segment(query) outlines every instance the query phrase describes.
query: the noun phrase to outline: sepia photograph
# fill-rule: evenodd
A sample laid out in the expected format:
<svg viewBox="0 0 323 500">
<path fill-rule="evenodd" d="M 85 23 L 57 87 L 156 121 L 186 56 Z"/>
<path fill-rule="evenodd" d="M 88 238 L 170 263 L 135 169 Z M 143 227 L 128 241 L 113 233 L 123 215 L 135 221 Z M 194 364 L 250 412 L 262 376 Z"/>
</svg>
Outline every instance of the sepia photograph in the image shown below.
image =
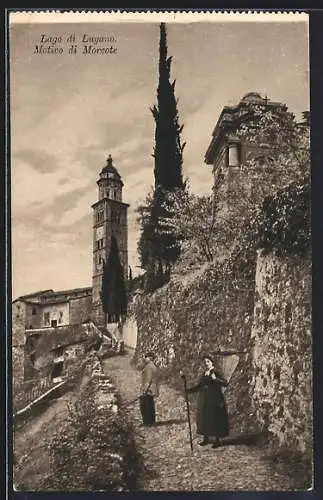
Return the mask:
<svg viewBox="0 0 323 500">
<path fill-rule="evenodd" d="M 24 492 L 308 491 L 313 489 L 313 417 L 311 207 L 309 39 L 309 21 L 307 13 L 147 12 L 10 12 L 8 16 L 8 79 L 10 134 L 11 278 L 11 350 L 13 491 Z"/>
</svg>

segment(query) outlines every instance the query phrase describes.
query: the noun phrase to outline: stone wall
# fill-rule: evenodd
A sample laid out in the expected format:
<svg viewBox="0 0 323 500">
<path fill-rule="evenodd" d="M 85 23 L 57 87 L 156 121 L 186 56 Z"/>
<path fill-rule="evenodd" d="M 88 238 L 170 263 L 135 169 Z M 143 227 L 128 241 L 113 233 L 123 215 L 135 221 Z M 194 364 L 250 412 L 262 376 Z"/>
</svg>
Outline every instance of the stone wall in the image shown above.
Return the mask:
<svg viewBox="0 0 323 500">
<path fill-rule="evenodd" d="M 13 381 L 12 379 L 13 385 L 13 392 L 23 384 L 24 380 L 24 346 L 12 346 L 12 365 Z"/>
<path fill-rule="evenodd" d="M 92 296 L 88 294 L 88 296 L 72 299 L 69 302 L 69 324 L 78 324 L 87 321 L 91 318 L 92 304 Z"/>
<path fill-rule="evenodd" d="M 310 452 L 312 427 L 311 409 L 312 405 L 311 380 L 311 278 L 310 260 L 303 257 L 288 257 L 280 258 L 260 252 L 247 264 L 242 262 L 213 264 L 182 280 L 173 280 L 152 294 L 137 295 L 132 306 L 138 326 L 138 334 L 135 360 L 139 359 L 146 350 L 153 350 L 157 356 L 157 364 L 163 369 L 166 379 L 172 384 L 182 389 L 178 371 L 181 367 L 186 373 L 189 385 L 198 378 L 202 354 L 206 352 L 227 351 L 236 352 L 239 360 L 225 395 L 229 409 L 231 433 L 269 431 L 277 445 L 277 450 L 287 448 L 293 452 Z M 216 355 L 218 368 L 224 367 L 223 357 Z"/>
<path fill-rule="evenodd" d="M 42 355 L 37 356 L 34 363 L 34 367 L 36 371 L 37 375 L 37 378 L 46 377 L 51 376 L 54 366 L 54 360 L 56 356 L 53 350 L 48 352 L 42 353 Z"/>
<path fill-rule="evenodd" d="M 279 446 L 285 446 L 294 450 L 311 453 L 312 429 L 312 343 L 311 320 L 311 271 L 310 258 L 290 257 L 280 258 L 272 254 L 266 255 L 259 251 L 257 262 L 254 319 L 252 327 L 253 359 L 252 394 L 258 421 L 273 435 Z"/>
<path fill-rule="evenodd" d="M 132 306 L 137 323 L 138 333 L 135 359 L 139 360 L 145 351 L 153 350 L 157 357 L 157 364 L 163 369 L 166 379 L 182 390 L 182 381 L 178 371 L 181 367 L 185 373 L 190 386 L 198 379 L 202 366 L 202 356 L 206 353 L 213 353 L 220 350 L 238 352 L 239 361 L 226 392 L 230 416 L 231 432 L 241 432 L 254 430 L 254 421 L 248 389 L 248 382 L 251 378 L 249 343 L 252 323 L 255 262 L 253 258 L 243 266 L 235 264 L 230 261 L 206 266 L 197 273 L 169 283 L 152 294 L 137 295 Z M 221 370 L 223 356 L 216 356 L 217 364 Z"/>
<path fill-rule="evenodd" d="M 25 332 L 26 310 L 26 304 L 21 301 L 15 301 L 12 305 L 12 346 L 19 346 L 24 345 L 25 341 Z"/>
<path fill-rule="evenodd" d="M 291 171 L 291 167 L 287 166 L 283 168 L 275 165 L 256 165 L 241 167 L 228 167 L 226 166 L 221 168 L 222 178 L 215 190 L 215 198 L 217 202 L 219 211 L 218 218 L 224 213 L 229 223 L 233 221 L 237 225 L 248 219 L 253 217 L 257 204 L 261 204 L 266 196 L 270 196 L 285 185 L 289 183 L 295 174 Z"/>
<path fill-rule="evenodd" d="M 12 362 L 13 384 L 13 390 L 22 384 L 24 380 L 24 366 L 25 332 L 25 327 L 26 305 L 21 301 L 15 301 L 12 305 Z"/>
<path fill-rule="evenodd" d="M 100 296 L 100 291 L 102 287 L 102 274 L 98 274 L 92 277 L 92 281 L 93 287 L 92 298 L 92 302 L 91 319 L 96 325 L 100 325 L 105 326 L 105 317 Z"/>
<path fill-rule="evenodd" d="M 57 360 L 58 361 L 62 362 L 62 370 L 59 376 L 68 376 L 70 371 L 73 370 L 74 365 L 84 358 L 86 353 L 84 342 L 73 344 L 66 347 L 58 348 L 55 350 L 37 352 L 37 345 L 36 348 L 36 353 L 34 365 L 34 368 L 37 378 L 48 377 L 54 376 L 54 368 Z"/>
<path fill-rule="evenodd" d="M 84 356 L 86 350 L 95 346 L 100 341 L 100 333 L 92 323 L 82 323 L 84 324 L 59 326 L 55 328 L 45 328 L 34 330 L 26 330 L 26 337 L 25 360 L 25 373 L 30 378 L 38 378 L 51 376 L 53 372 L 55 361 L 63 361 L 63 369 L 62 374 L 67 374 L 73 365 L 79 363 Z M 55 358 L 63 358 L 61 360 Z"/>
<path fill-rule="evenodd" d="M 84 343 L 82 344 L 77 344 L 69 346 L 64 349 L 63 355 L 64 359 L 62 376 L 69 375 L 72 373 L 75 366 L 79 361 L 86 357 L 86 351 Z"/>
<path fill-rule="evenodd" d="M 122 328 L 122 340 L 124 341 L 124 345 L 133 349 L 135 349 L 137 344 L 137 325 L 135 317 L 129 317 L 125 322 Z"/>
<path fill-rule="evenodd" d="M 25 309 L 26 313 L 25 318 L 25 325 L 26 329 L 31 329 L 38 328 L 41 326 L 42 320 L 42 310 L 40 306 L 36 303 L 35 304 L 29 303 L 25 303 Z"/>
</svg>

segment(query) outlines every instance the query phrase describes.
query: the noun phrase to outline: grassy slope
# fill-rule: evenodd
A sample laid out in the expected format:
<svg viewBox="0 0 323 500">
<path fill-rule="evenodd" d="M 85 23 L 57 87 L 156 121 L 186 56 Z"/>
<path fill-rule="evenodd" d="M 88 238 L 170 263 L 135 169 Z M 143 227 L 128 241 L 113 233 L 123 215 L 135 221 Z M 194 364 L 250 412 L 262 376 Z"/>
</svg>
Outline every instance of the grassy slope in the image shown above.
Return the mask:
<svg viewBox="0 0 323 500">
<path fill-rule="evenodd" d="M 14 440 L 13 444 L 15 461 L 13 476 L 16 490 L 33 491 L 38 491 L 42 490 L 44 480 L 49 472 L 49 457 L 47 445 L 56 430 L 58 429 L 68 416 L 68 410 L 67 403 L 75 400 L 78 392 L 78 386 L 73 391 L 66 394 L 57 399 L 52 401 L 44 412 L 35 418 L 30 419 L 25 425 L 19 428 L 14 431 Z M 84 377 L 82 383 L 86 382 Z"/>
</svg>

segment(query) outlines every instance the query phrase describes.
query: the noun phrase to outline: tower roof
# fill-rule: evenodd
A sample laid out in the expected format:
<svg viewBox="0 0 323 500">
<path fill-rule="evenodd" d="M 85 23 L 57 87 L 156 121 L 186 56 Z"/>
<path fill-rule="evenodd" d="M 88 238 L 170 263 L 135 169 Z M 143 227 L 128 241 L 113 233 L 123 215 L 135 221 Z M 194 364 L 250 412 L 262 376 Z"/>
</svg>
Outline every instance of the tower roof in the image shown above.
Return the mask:
<svg viewBox="0 0 323 500">
<path fill-rule="evenodd" d="M 250 92 L 246 94 L 245 94 L 241 100 L 241 102 L 261 102 L 266 101 L 267 98 L 262 98 L 260 94 L 256 92 Z"/>
<path fill-rule="evenodd" d="M 212 134 L 212 138 L 209 146 L 205 154 L 205 164 L 212 165 L 217 151 L 223 141 L 224 134 L 229 132 L 234 134 L 236 129 L 242 122 L 247 121 L 250 117 L 250 111 L 248 111 L 248 106 L 261 105 L 272 109 L 274 108 L 278 108 L 283 111 L 287 111 L 287 105 L 277 102 L 271 101 L 267 96 L 263 98 L 258 92 L 250 92 L 245 94 L 237 105 L 233 106 L 225 106 L 222 111 L 217 122 Z"/>
<path fill-rule="evenodd" d="M 106 165 L 102 168 L 102 170 L 100 174 L 100 178 L 104 178 L 109 177 L 114 178 L 117 180 L 121 181 L 121 177 L 117 170 L 113 164 L 113 161 L 111 155 L 109 154 Z M 112 177 L 109 175 L 104 175 L 107 174 L 111 174 L 114 176 Z"/>
</svg>

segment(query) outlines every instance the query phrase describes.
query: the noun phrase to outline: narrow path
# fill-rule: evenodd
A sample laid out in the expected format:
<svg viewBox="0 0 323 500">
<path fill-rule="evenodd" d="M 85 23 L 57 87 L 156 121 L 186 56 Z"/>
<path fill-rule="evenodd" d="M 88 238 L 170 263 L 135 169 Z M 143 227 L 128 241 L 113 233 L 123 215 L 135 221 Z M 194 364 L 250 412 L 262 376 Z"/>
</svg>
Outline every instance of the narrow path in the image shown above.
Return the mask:
<svg viewBox="0 0 323 500">
<path fill-rule="evenodd" d="M 193 491 L 213 491 L 222 490 L 226 491 L 247 490 L 261 491 L 270 490 L 282 491 L 291 489 L 288 477 L 274 472 L 270 467 L 261 457 L 261 450 L 254 446 L 237 444 L 213 449 L 210 446 L 199 448 L 195 430 L 194 415 L 192 415 L 193 425 L 194 453 L 192 457 L 190 449 L 184 396 L 168 386 L 162 385 L 159 397 L 156 401 L 156 416 L 158 424 L 151 428 L 140 427 L 141 419 L 138 401 L 129 407 L 129 413 L 138 431 L 143 437 L 142 444 L 145 463 L 147 472 L 142 489 L 146 491 L 178 491 L 182 490 Z M 109 358 L 104 361 L 104 369 L 114 380 L 125 402 L 130 401 L 137 396 L 140 382 L 140 373 L 133 368 L 130 363 L 132 355 L 128 355 Z"/>
</svg>

